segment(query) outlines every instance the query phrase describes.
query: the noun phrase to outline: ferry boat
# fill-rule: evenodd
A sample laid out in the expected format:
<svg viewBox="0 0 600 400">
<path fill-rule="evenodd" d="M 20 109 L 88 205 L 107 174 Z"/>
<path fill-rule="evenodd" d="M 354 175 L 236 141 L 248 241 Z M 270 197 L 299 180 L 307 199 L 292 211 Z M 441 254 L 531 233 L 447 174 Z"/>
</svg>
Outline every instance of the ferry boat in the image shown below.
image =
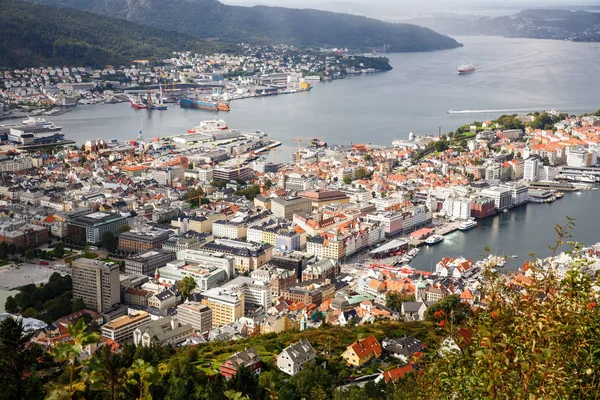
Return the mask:
<svg viewBox="0 0 600 400">
<path fill-rule="evenodd" d="M 478 224 L 477 222 L 473 220 L 469 220 L 459 225 L 458 229 L 462 231 L 465 231 L 473 228 L 477 226 Z"/>
<path fill-rule="evenodd" d="M 188 130 L 188 133 L 192 134 L 197 133 L 212 132 L 221 130 L 225 130 L 229 129 L 227 124 L 224 120 L 215 118 L 214 120 L 210 120 L 200 121 L 200 125 Z"/>
<path fill-rule="evenodd" d="M 444 237 L 441 235 L 436 235 L 438 234 L 434 235 L 433 235 L 426 239 L 425 242 L 426 244 L 431 245 L 436 244 L 444 240 Z"/>
<path fill-rule="evenodd" d="M 459 75 L 463 75 L 470 74 L 475 72 L 475 67 L 470 63 L 466 63 L 468 64 L 464 64 L 458 67 L 458 73 Z"/>
</svg>

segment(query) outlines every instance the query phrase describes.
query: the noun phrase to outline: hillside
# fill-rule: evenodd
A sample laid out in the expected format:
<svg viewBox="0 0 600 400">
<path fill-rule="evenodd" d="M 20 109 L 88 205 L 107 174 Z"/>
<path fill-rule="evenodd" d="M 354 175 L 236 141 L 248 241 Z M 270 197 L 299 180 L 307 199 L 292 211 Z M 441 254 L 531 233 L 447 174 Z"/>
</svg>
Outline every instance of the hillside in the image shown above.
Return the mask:
<svg viewBox="0 0 600 400">
<path fill-rule="evenodd" d="M 444 15 L 432 17 L 411 19 L 408 22 L 435 29 L 446 34 L 459 35 L 484 35 L 525 38 L 565 40 L 588 42 L 600 42 L 600 13 L 580 11 L 556 10 L 539 10 L 526 10 L 510 16 L 494 17 L 483 17 L 448 15 Z"/>
<path fill-rule="evenodd" d="M 389 51 L 398 52 L 427 51 L 453 48 L 461 46 L 453 39 L 439 34 L 429 29 L 407 24 L 395 24 L 358 16 L 306 9 L 295 9 L 262 6 L 248 7 L 225 5 L 215 0 L 172 0 L 167 2 L 158 0 L 31 0 L 55 6 L 74 8 L 113 17 L 123 18 L 160 29 L 173 30 L 203 38 L 213 38 L 223 41 L 237 43 L 242 42 L 262 44 L 282 43 L 302 46 L 349 47 L 353 49 L 364 50 L 386 46 Z"/>
<path fill-rule="evenodd" d="M 196 52 L 232 51 L 235 46 L 216 43 L 173 32 L 161 31 L 118 19 L 100 16 L 85 12 L 58 8 L 12 0 L 0 0 L 0 66 L 21 67 L 62 64 L 101 67 L 108 65 L 128 65 L 134 59 L 150 59 L 157 60 L 168 57 L 173 51 L 189 50 Z"/>
</svg>

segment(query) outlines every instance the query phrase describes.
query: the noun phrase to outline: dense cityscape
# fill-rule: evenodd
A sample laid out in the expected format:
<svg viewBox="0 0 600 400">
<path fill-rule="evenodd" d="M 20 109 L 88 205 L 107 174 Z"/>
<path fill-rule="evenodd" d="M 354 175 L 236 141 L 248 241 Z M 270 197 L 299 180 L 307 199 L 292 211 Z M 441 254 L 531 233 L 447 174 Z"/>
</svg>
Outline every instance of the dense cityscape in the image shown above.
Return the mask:
<svg viewBox="0 0 600 400">
<path fill-rule="evenodd" d="M 241 43 L 234 52 L 206 54 L 175 50 L 167 59 L 136 59 L 126 66 L 91 67 L 87 64 L 0 68 L 0 380 L 5 388 L 0 399 L 275 399 L 594 398 L 600 386 L 599 353 L 600 237 L 583 244 L 575 240 L 578 220 L 552 214 L 552 207 L 597 193 L 600 180 L 600 110 L 577 115 L 552 109 L 499 114 L 443 131 L 409 133 L 384 145 L 368 135 L 359 143 L 311 133 L 286 139 L 260 130 L 240 129 L 227 121 L 245 99 L 293 94 L 293 99 L 327 89 L 325 82 L 353 76 L 367 81 L 392 69 L 388 58 L 344 48 Z M 542 252 L 525 257 L 496 238 L 475 257 L 457 256 L 445 246 L 453 237 L 480 232 L 486 221 L 504 217 L 507 224 L 519 223 L 506 217 L 535 207 L 545 207 L 556 237 Z M 113 139 L 84 140 L 52 118 L 120 102 L 140 124 L 134 141 L 112 131 Z M 144 115 L 167 115 L 175 108 L 194 109 L 199 125 L 155 135 L 144 130 Z M 473 75 L 479 67 L 469 63 L 458 66 L 458 75 Z M 421 261 L 427 251 L 432 263 Z"/>
</svg>

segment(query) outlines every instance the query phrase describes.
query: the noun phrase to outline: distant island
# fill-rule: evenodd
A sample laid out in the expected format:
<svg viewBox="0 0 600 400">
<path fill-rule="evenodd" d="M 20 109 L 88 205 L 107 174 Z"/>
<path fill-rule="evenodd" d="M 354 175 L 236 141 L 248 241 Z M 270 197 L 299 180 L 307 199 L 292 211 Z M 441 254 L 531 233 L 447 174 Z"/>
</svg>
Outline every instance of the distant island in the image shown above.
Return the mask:
<svg viewBox="0 0 600 400">
<path fill-rule="evenodd" d="M 214 0 L 106 0 L 102 1 L 88 0 L 35 0 L 35 2 L 53 6 L 72 8 L 136 22 L 157 29 L 172 30 L 198 37 L 233 43 L 268 44 L 283 44 L 301 46 L 330 48 L 335 47 L 361 51 L 414 52 L 449 49 L 462 46 L 455 39 L 434 32 L 430 29 L 402 23 L 391 23 L 359 16 L 307 9 L 297 9 L 261 6 L 247 7 L 226 5 Z"/>
<path fill-rule="evenodd" d="M 11 0 L 0 0 L 0 67 L 26 67 L 56 65 L 103 67 L 110 65 L 130 65 L 133 59 L 151 59 L 148 61 L 158 61 L 172 56 L 173 51 L 185 50 L 200 53 L 231 53 L 239 50 L 236 45 L 218 43 L 174 32 L 161 31 L 130 22 L 75 10 L 52 7 Z"/>
<path fill-rule="evenodd" d="M 456 35 L 480 35 L 499 36 L 515 38 L 524 38 L 566 40 L 578 42 L 600 42 L 600 13 L 581 11 L 573 11 L 558 9 L 536 9 L 532 10 L 526 10 L 510 16 L 490 17 L 451 15 L 442 15 L 410 19 L 407 22 L 434 29 L 445 34 Z"/>
</svg>

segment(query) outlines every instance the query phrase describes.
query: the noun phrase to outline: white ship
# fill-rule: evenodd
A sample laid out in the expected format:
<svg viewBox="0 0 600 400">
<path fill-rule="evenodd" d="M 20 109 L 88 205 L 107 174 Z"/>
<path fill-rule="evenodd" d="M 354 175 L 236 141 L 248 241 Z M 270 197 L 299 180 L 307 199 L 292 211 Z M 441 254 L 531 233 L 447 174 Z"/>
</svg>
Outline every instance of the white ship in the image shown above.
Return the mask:
<svg viewBox="0 0 600 400">
<path fill-rule="evenodd" d="M 475 68 L 473 64 L 469 63 L 465 64 L 464 64 L 458 67 L 458 74 L 461 75 L 470 74 L 475 72 Z"/>
<path fill-rule="evenodd" d="M 216 119 L 210 120 L 201 121 L 199 125 L 192 129 L 188 130 L 188 133 L 197 133 L 212 132 L 222 130 L 228 130 L 228 125 L 224 120 L 220 119 Z"/>
<path fill-rule="evenodd" d="M 433 235 L 431 236 L 425 240 L 425 243 L 429 245 L 432 245 L 440 242 L 444 240 L 444 237 L 441 235 Z"/>
<path fill-rule="evenodd" d="M 462 231 L 465 231 L 473 228 L 477 226 L 478 224 L 477 222 L 473 220 L 469 220 L 459 225 L 458 229 Z"/>
</svg>

